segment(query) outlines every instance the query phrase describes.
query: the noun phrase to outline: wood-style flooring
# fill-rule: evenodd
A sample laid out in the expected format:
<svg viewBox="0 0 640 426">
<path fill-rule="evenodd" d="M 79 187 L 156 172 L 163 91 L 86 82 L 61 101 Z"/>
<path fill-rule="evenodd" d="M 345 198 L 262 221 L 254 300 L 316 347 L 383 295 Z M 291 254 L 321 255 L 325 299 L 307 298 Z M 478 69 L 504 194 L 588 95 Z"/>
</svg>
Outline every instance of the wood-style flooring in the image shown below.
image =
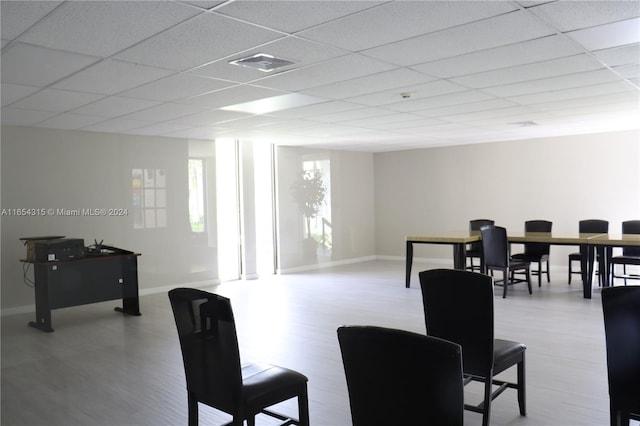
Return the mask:
<svg viewBox="0 0 640 426">
<path fill-rule="evenodd" d="M 187 425 L 186 393 L 181 353 L 167 296 L 164 292 L 141 297 L 141 317 L 130 317 L 114 312 L 117 301 L 53 310 L 53 333 L 45 333 L 27 326 L 33 314 L 2 317 L 1 425 L 6 426 L 88 426 Z M 415 264 L 411 289 L 404 287 L 404 262 L 373 261 L 301 273 L 276 276 L 256 280 L 229 282 L 204 288 L 232 298 L 243 359 L 267 362 L 295 369 L 309 376 L 310 422 L 315 426 L 345 426 L 350 424 L 348 397 L 336 334 L 337 327 L 344 324 L 378 325 L 425 333 L 417 272 L 430 267 L 426 264 Z M 491 425 L 549 425 L 568 426 L 609 424 L 605 345 L 600 294 L 594 289 L 593 299 L 583 299 L 580 280 L 567 285 L 566 275 L 552 272 L 552 283 L 538 288 L 535 279 L 533 295 L 529 295 L 524 284 L 510 287 L 507 299 L 500 298 L 501 288 L 496 288 L 495 307 L 496 337 L 520 341 L 527 345 L 527 417 L 519 416 L 515 391 L 509 389 L 493 402 Z M 200 405 L 201 425 L 225 423 L 230 417 Z M 481 425 L 481 415 L 465 411 L 465 425 Z M 465 398 L 476 401 L 481 395 L 480 388 L 467 388 Z M 279 406 L 280 411 L 295 414 L 295 400 Z M 259 417 L 257 425 L 272 425 L 273 421 Z M 503 377 L 513 378 L 515 371 Z"/>
</svg>

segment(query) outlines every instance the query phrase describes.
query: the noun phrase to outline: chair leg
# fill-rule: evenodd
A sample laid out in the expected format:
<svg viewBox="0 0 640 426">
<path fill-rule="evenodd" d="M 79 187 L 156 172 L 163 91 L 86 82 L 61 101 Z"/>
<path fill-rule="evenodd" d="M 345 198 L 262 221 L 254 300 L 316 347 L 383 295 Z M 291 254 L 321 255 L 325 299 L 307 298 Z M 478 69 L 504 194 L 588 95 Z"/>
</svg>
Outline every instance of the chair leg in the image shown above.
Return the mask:
<svg viewBox="0 0 640 426">
<path fill-rule="evenodd" d="M 489 426 L 490 416 L 492 397 L 492 374 L 486 378 L 485 383 L 484 396 L 483 409 L 483 413 L 482 426 Z"/>
<path fill-rule="evenodd" d="M 550 283 L 550 273 L 549 264 L 549 260 L 547 260 L 546 263 L 546 271 L 547 279 L 547 283 Z"/>
<path fill-rule="evenodd" d="M 571 285 L 572 271 L 572 262 L 569 258 L 568 267 L 568 285 Z"/>
<path fill-rule="evenodd" d="M 523 352 L 523 358 L 521 362 L 517 366 L 517 384 L 518 382 L 517 395 L 520 413 L 522 416 L 526 416 L 526 395 L 525 360 L 525 355 Z"/>
<path fill-rule="evenodd" d="M 506 298 L 507 289 L 509 280 L 509 273 L 507 269 L 503 269 L 503 298 Z"/>
<path fill-rule="evenodd" d="M 308 398 L 307 389 L 306 384 L 304 388 L 298 396 L 299 426 L 309 426 L 309 413 Z"/>
<path fill-rule="evenodd" d="M 538 286 L 541 287 L 542 273 L 543 275 L 542 266 L 542 261 L 538 262 Z"/>
<path fill-rule="evenodd" d="M 624 280 L 623 278 L 624 282 L 625 287 L 627 284 L 627 278 L 626 278 L 627 273 L 626 268 L 626 264 L 623 264 L 623 275 L 625 276 Z"/>
<path fill-rule="evenodd" d="M 532 293 L 531 276 L 529 267 L 526 270 L 526 277 L 529 293 L 529 294 L 533 294 Z M 539 277 L 540 279 L 540 276 Z"/>
<path fill-rule="evenodd" d="M 198 402 L 189 392 L 188 397 L 188 426 L 198 426 Z"/>
</svg>

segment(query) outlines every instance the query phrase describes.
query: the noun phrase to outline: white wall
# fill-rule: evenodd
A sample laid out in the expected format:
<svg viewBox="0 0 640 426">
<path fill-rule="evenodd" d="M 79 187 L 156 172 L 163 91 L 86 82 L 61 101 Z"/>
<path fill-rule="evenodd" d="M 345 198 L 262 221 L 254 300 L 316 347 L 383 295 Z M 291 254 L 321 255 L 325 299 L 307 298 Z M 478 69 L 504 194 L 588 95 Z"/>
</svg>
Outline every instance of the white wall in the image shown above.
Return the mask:
<svg viewBox="0 0 640 426">
<path fill-rule="evenodd" d="M 111 217 L 87 217 L 52 215 L 33 217 L 2 215 L 2 308 L 34 305 L 33 290 L 23 283 L 22 265 L 18 260 L 25 257 L 26 251 L 19 238 L 28 236 L 59 235 L 84 239 L 86 246 L 97 240 L 118 247 L 142 253 L 138 260 L 140 290 L 206 280 L 215 280 L 217 276 L 216 248 L 202 239 L 194 239 L 190 229 L 188 214 L 187 164 L 189 145 L 187 140 L 136 136 L 113 135 L 88 132 L 2 127 L 2 209 L 37 208 L 56 209 L 109 208 L 128 209 L 128 215 Z M 134 229 L 132 209 L 132 168 L 164 169 L 166 173 L 167 199 L 167 227 L 151 229 Z"/>
<path fill-rule="evenodd" d="M 86 245 L 102 240 L 107 244 L 141 253 L 138 259 L 140 292 L 146 293 L 181 284 L 190 285 L 218 281 L 216 218 L 215 144 L 211 142 L 169 138 L 119 135 L 77 131 L 65 131 L 4 126 L 1 135 L 1 157 L 2 209 L 40 208 L 50 209 L 117 208 L 128 209 L 129 215 L 114 217 L 93 217 L 49 215 L 36 217 L 3 215 L 1 219 L 1 285 L 3 313 L 33 310 L 34 301 L 33 290 L 24 284 L 20 260 L 26 256 L 26 249 L 18 238 L 29 236 L 58 235 L 84 239 Z M 320 262 L 351 261 L 375 256 L 374 219 L 373 154 L 291 148 L 279 148 L 278 153 L 279 169 L 277 192 L 282 196 L 279 208 L 281 237 L 280 268 L 285 271 L 301 267 L 317 267 Z M 330 258 L 316 258 L 311 262 L 301 256 L 303 216 L 291 198 L 291 183 L 301 169 L 302 159 L 308 159 L 310 154 L 331 160 L 331 197 L 334 233 L 333 252 Z M 131 173 L 134 168 L 165 169 L 167 185 L 167 228 L 134 229 Z M 190 155 L 204 158 L 208 172 L 206 186 L 209 227 L 207 235 L 196 235 L 190 231 L 188 212 L 188 174 L 187 161 Z"/>
<path fill-rule="evenodd" d="M 347 261 L 373 257 L 375 255 L 373 154 L 352 152 L 309 149 L 294 147 L 278 147 L 277 152 L 278 219 L 280 260 L 279 270 L 286 272 L 320 263 Z M 291 188 L 302 171 L 302 165 L 304 160 L 330 160 L 330 180 L 325 183 L 330 185 L 330 194 L 326 201 L 331 207 L 332 247 L 330 257 L 317 256 L 305 254 L 304 218 L 298 205 L 292 194 Z"/>
<path fill-rule="evenodd" d="M 382 153 L 375 155 L 376 254 L 386 256 L 405 256 L 405 236 L 452 230 L 467 229 L 469 220 L 479 218 L 495 219 L 497 225 L 522 232 L 525 220 L 542 219 L 553 221 L 553 232 L 576 232 L 578 220 L 596 218 L 609 220 L 611 232 L 620 232 L 621 221 L 640 218 L 640 134 L 636 131 L 615 133 L 573 136 Z M 452 259 L 450 246 L 418 245 L 415 250 L 415 257 Z M 576 249 L 554 246 L 551 251 L 551 264 L 566 267 L 566 254 Z"/>
</svg>

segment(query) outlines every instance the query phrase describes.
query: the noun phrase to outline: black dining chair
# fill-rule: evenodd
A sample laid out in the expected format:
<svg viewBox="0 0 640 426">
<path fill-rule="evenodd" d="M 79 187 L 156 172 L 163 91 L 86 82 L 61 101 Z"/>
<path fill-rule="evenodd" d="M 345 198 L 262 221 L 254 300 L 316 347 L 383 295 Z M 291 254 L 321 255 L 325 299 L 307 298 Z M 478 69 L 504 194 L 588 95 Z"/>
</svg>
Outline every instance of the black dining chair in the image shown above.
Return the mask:
<svg viewBox="0 0 640 426">
<path fill-rule="evenodd" d="M 640 286 L 620 286 L 618 287 L 605 287 L 601 292 L 606 345 L 607 369 L 610 406 L 610 426 L 628 426 L 631 419 L 640 421 Z"/>
<path fill-rule="evenodd" d="M 507 286 L 522 282 L 526 282 L 528 286 L 529 294 L 532 294 L 531 280 L 530 275 L 530 263 L 524 260 L 512 259 L 509 253 L 509 246 L 506 229 L 502 227 L 488 225 L 481 228 L 483 251 L 484 257 L 485 269 L 492 274 L 494 270 L 502 271 L 503 298 L 506 298 L 507 290 Z M 515 273 L 526 275 L 524 279 L 515 277 Z"/>
<path fill-rule="evenodd" d="M 610 262 L 611 280 L 610 282 L 613 286 L 615 278 L 624 278 L 624 285 L 627 285 L 627 279 L 640 279 L 640 274 L 627 274 L 627 265 L 640 266 L 640 247 L 625 246 L 622 250 L 622 255 L 611 257 Z M 623 235 L 627 234 L 636 235 L 640 234 L 640 220 L 631 220 L 622 222 L 622 233 Z M 615 275 L 615 265 L 623 265 L 623 275 Z"/>
<path fill-rule="evenodd" d="M 524 243 L 524 252 L 512 255 L 512 258 L 523 261 L 537 264 L 537 270 L 532 270 L 530 274 L 538 276 L 538 284 L 541 288 L 541 278 L 543 274 L 546 274 L 548 284 L 550 281 L 549 264 L 550 244 L 544 243 Z M 552 222 L 545 220 L 531 220 L 525 222 L 524 226 L 525 230 L 525 233 L 534 232 L 552 233 Z M 542 268 L 544 264 L 546 267 Z"/>
<path fill-rule="evenodd" d="M 250 426 L 255 425 L 255 415 L 262 413 L 283 421 L 283 425 L 309 425 L 307 386 L 307 377 L 296 371 L 272 365 L 247 363 L 241 366 L 235 323 L 230 300 L 224 297 L 198 289 L 186 288 L 175 288 L 168 293 L 177 328 L 181 348 L 186 379 L 188 402 L 188 425 L 194 426 L 198 425 L 198 403 L 202 403 L 234 416 L 231 425 L 242 426 L 246 420 Z M 268 407 L 297 396 L 299 420 L 268 410 Z"/>
<path fill-rule="evenodd" d="M 466 251 L 466 258 L 469 259 L 469 263 L 466 268 L 467 270 L 476 271 L 482 272 L 482 241 L 478 241 L 468 244 Z M 495 224 L 494 220 L 486 219 L 477 219 L 469 221 L 469 232 L 479 232 L 482 226 L 493 225 Z M 474 259 L 478 259 L 478 263 L 474 265 Z"/>
<path fill-rule="evenodd" d="M 525 358 L 526 346 L 518 342 L 494 338 L 494 297 L 492 277 L 475 272 L 449 269 L 436 269 L 423 271 L 419 273 L 427 335 L 447 340 L 461 345 L 462 350 L 465 385 L 473 381 L 484 382 L 484 397 L 482 402 L 476 405 L 465 404 L 465 409 L 483 414 L 482 425 L 486 426 L 490 423 L 491 401 L 508 388 L 516 389 L 520 415 L 526 415 L 525 374 Z M 517 383 L 494 379 L 497 375 L 513 366 L 517 366 Z M 498 386 L 494 391 L 493 386 Z"/>
<path fill-rule="evenodd" d="M 337 332 L 347 384 L 353 426 L 426 425 L 447 425 L 454 426 L 463 424 L 464 398 L 461 346 L 456 343 L 407 331 L 373 326 L 341 326 Z"/>
<path fill-rule="evenodd" d="M 588 220 L 581 220 L 579 223 L 579 233 L 605 234 L 608 233 L 609 222 L 605 220 L 595 219 L 590 219 Z M 583 273 L 581 269 L 577 270 L 572 266 L 573 262 L 581 262 L 582 256 L 582 252 L 575 252 L 568 255 L 568 284 L 571 285 L 571 279 L 574 274 L 582 275 Z M 598 275 L 599 283 L 602 283 L 603 279 L 604 269 L 599 267 L 596 273 Z M 603 258 L 604 252 L 603 250 L 599 250 L 596 254 L 596 260 L 599 266 L 599 261 Z"/>
</svg>

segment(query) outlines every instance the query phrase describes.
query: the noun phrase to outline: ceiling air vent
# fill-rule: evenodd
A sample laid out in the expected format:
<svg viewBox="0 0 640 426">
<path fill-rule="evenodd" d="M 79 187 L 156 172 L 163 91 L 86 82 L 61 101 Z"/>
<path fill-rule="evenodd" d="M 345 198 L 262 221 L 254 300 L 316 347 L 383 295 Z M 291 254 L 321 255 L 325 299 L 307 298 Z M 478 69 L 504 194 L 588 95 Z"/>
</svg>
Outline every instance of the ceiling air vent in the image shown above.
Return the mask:
<svg viewBox="0 0 640 426">
<path fill-rule="evenodd" d="M 252 68 L 265 72 L 270 72 L 276 69 L 294 64 L 294 62 L 274 57 L 270 55 L 262 53 L 259 53 L 250 57 L 234 60 L 229 62 L 230 64 Z"/>
</svg>

